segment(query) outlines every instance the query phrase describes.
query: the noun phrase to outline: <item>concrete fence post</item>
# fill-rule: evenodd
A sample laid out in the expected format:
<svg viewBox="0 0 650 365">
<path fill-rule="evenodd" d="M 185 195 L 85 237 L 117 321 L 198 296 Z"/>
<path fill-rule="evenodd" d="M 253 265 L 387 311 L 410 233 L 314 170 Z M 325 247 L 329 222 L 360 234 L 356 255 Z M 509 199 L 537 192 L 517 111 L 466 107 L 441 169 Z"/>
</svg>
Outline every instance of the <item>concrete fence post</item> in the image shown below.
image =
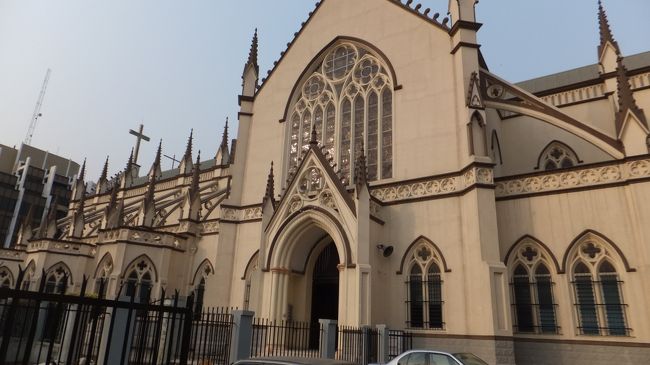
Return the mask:
<svg viewBox="0 0 650 365">
<path fill-rule="evenodd" d="M 320 341 L 320 347 L 319 352 L 321 358 L 333 359 L 335 358 L 337 337 L 337 321 L 329 319 L 319 319 L 319 323 L 322 329 Z"/>
<path fill-rule="evenodd" d="M 378 333 L 378 355 L 377 362 L 383 364 L 387 363 L 389 360 L 389 331 L 388 327 L 384 324 L 380 324 L 376 326 Z"/>
<path fill-rule="evenodd" d="M 253 322 L 254 312 L 243 310 L 233 311 L 233 321 L 230 350 L 230 357 L 229 362 L 232 363 L 239 360 L 249 358 L 251 357 L 251 350 L 253 331 Z"/>
</svg>

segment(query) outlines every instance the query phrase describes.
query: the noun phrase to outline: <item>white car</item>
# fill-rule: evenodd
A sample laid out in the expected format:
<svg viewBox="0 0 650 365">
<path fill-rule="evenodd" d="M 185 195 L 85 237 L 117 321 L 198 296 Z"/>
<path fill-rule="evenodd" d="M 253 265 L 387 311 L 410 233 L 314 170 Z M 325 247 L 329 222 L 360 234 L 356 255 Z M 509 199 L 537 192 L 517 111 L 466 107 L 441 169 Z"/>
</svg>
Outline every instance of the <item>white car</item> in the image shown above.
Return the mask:
<svg viewBox="0 0 650 365">
<path fill-rule="evenodd" d="M 399 355 L 387 363 L 386 365 L 488 365 L 487 363 L 471 353 L 451 353 L 429 350 L 409 350 Z"/>
</svg>

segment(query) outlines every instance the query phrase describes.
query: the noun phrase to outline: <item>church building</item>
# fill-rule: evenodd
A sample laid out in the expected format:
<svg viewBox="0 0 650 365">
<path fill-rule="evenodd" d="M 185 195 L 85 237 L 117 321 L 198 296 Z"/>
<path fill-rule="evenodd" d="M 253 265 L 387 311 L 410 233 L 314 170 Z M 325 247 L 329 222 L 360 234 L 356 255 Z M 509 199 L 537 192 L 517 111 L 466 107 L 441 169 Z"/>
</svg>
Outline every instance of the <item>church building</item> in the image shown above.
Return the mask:
<svg viewBox="0 0 650 365">
<path fill-rule="evenodd" d="M 226 306 L 252 310 L 257 317 L 317 323 L 322 317 L 352 326 L 385 324 L 390 328 L 414 332 L 414 346 L 475 353 L 492 364 L 570 364 L 650 363 L 650 114 L 650 52 L 623 56 L 600 2 L 597 10 L 600 36 L 592 65 L 515 84 L 491 72 L 476 37 L 481 27 L 475 7 L 500 5 L 469 0 L 449 0 L 446 18 L 409 0 L 321 0 L 266 75 L 259 74 L 257 31 L 243 70 L 236 139 L 229 140 L 227 125 L 220 145 L 212 154 L 194 152 L 191 134 L 178 169 L 161 171 L 162 144 L 150 169 L 141 172 L 133 156 L 116 180 L 108 178 L 108 160 L 94 194 L 86 194 L 84 167 L 74 185 L 67 218 L 58 219 L 51 213 L 36 227 L 26 217 L 11 248 L 0 249 L 0 285 L 12 287 L 20 269 L 25 270 L 24 290 L 35 290 L 44 274 L 48 291 L 78 293 L 84 275 L 106 297 L 131 294 L 144 301 L 158 299 L 162 289 L 195 296 L 203 307 Z"/>
</svg>

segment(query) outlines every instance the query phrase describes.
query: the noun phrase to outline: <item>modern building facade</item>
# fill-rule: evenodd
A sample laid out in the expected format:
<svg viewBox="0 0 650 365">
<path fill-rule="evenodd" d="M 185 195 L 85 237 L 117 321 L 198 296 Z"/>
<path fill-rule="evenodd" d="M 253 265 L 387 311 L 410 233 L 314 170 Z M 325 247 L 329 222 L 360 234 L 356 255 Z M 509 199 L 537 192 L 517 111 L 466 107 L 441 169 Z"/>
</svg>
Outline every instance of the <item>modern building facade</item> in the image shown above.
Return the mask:
<svg viewBox="0 0 650 365">
<path fill-rule="evenodd" d="M 650 108 L 650 53 L 624 56 L 613 36 L 602 5 L 599 9 L 600 40 L 593 65 L 516 84 L 491 73 L 476 38 L 481 26 L 475 16 L 476 0 L 449 1 L 450 20 L 415 5 L 392 0 L 324 0 L 318 4 L 264 79 L 259 76 L 257 34 L 243 70 L 237 139 L 230 144 L 226 128 L 219 148 L 207 161 L 193 155 L 191 136 L 178 170 L 160 170 L 161 149 L 147 174 L 140 177 L 130 160 L 117 181 L 109 182 L 106 166 L 93 195 L 85 196 L 83 178 L 75 182 L 69 213 L 64 219 L 45 218 L 38 228 L 26 220 L 17 238 L 15 249 L 0 251 L 8 286 L 23 267 L 29 287 L 34 288 L 43 273 L 54 288 L 64 279 L 70 293 L 78 292 L 82 276 L 109 283 L 103 295 L 116 296 L 123 285 L 140 299 L 156 298 L 162 289 L 197 295 L 205 306 L 244 307 L 265 318 L 304 321 L 329 318 L 348 326 L 385 324 L 394 329 L 408 328 L 416 334 L 416 345 L 476 353 L 493 364 L 597 364 L 650 363 L 650 224 L 650 162 L 647 113 Z"/>
<path fill-rule="evenodd" d="M 35 224 L 39 224 L 44 212 L 49 211 L 51 204 L 56 204 L 56 216 L 61 219 L 67 215 L 72 185 L 79 172 L 80 165 L 73 161 L 22 143 L 18 149 L 0 144 L 0 241 L 5 248 L 10 246 L 16 239 L 18 227 L 29 215 Z"/>
</svg>

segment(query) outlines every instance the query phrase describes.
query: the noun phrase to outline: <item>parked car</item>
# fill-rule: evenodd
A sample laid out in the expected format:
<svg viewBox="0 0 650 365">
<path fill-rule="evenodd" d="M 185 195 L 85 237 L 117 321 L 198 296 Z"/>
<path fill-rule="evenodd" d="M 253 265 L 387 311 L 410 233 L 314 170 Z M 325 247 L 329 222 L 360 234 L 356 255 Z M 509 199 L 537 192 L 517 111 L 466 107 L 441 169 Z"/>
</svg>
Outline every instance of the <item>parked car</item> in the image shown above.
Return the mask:
<svg viewBox="0 0 650 365">
<path fill-rule="evenodd" d="M 387 363 L 386 365 L 488 365 L 487 363 L 471 353 L 451 353 L 429 350 L 409 350 L 399 355 Z"/>
<path fill-rule="evenodd" d="M 262 357 L 258 358 L 254 358 L 236 361 L 233 365 L 353 365 L 355 364 L 343 361 L 331 359 L 316 358 L 294 357 Z"/>
</svg>

